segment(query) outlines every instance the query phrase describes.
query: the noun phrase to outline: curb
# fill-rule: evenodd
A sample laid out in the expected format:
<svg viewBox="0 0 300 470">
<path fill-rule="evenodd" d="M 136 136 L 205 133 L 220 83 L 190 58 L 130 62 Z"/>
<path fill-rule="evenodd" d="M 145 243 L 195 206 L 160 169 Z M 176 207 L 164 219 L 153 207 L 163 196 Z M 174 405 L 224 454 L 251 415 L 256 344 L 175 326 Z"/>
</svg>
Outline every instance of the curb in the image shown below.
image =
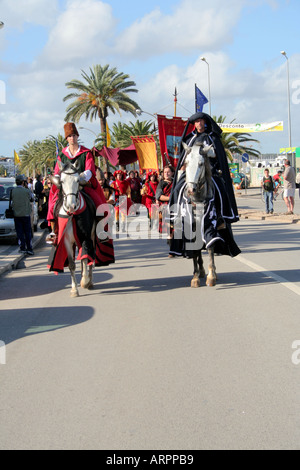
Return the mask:
<svg viewBox="0 0 300 470">
<path fill-rule="evenodd" d="M 240 219 L 247 219 L 267 221 L 287 223 L 291 223 L 296 224 L 300 223 L 300 216 L 296 214 L 291 215 L 287 215 L 280 213 L 266 214 L 263 212 L 247 210 L 240 210 L 238 211 Z"/>
<path fill-rule="evenodd" d="M 20 253 L 19 252 L 19 247 L 16 247 L 12 252 L 7 255 L 0 257 L 0 276 L 4 273 L 12 270 L 16 268 L 19 262 L 24 258 L 25 258 L 26 254 Z M 46 229 L 39 232 L 36 232 L 32 242 L 33 249 L 35 249 L 41 241 L 45 239 L 47 229 L 46 231 Z"/>
</svg>

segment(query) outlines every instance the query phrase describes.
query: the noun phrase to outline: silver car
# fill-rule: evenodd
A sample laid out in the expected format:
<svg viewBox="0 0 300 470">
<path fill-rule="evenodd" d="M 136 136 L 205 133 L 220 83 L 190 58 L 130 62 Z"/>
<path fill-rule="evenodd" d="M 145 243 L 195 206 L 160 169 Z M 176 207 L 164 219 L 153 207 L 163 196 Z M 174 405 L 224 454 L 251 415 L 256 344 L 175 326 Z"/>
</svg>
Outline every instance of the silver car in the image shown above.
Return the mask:
<svg viewBox="0 0 300 470">
<path fill-rule="evenodd" d="M 5 212 L 9 205 L 10 192 L 13 187 L 16 186 L 15 182 L 15 178 L 7 177 L 3 178 L 0 178 L 0 240 L 11 240 L 12 242 L 17 240 L 17 237 L 15 229 L 14 219 L 7 219 L 5 216 Z M 31 215 L 32 231 L 33 232 L 37 230 L 38 217 L 37 205 L 35 201 L 32 204 L 32 211 Z"/>
</svg>

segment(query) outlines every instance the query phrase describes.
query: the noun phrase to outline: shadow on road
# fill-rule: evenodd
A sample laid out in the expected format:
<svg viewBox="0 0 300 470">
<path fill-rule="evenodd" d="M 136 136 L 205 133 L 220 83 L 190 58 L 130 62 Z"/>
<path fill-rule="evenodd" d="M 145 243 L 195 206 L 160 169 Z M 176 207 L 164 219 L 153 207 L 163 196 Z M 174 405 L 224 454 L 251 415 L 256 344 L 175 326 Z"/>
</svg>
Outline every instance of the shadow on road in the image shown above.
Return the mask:
<svg viewBox="0 0 300 470">
<path fill-rule="evenodd" d="M 31 335 L 38 334 L 72 326 L 88 321 L 94 316 L 94 309 L 90 307 L 77 306 L 73 307 L 53 307 L 22 309 L 2 310 L 0 313 L 0 338 L 6 344 L 10 343 L 24 337 Z"/>
</svg>

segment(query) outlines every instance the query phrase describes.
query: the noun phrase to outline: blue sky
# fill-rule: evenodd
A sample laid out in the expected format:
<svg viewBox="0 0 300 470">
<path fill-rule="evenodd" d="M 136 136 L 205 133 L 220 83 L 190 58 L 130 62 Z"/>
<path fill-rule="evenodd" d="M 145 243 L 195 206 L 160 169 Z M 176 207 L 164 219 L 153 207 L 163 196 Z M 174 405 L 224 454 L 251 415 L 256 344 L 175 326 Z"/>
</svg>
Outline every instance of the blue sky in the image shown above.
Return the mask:
<svg viewBox="0 0 300 470">
<path fill-rule="evenodd" d="M 287 61 L 279 52 L 285 50 L 289 58 L 292 135 L 292 146 L 300 146 L 300 57 L 298 31 L 300 12 L 300 0 L 209 0 L 158 0 L 143 2 L 132 0 L 125 1 L 75 0 L 0 0 L 0 20 L 6 24 L 0 31 L 0 154 L 11 156 L 29 141 L 40 140 L 63 131 L 66 104 L 62 100 L 68 91 L 64 83 L 75 78 L 81 79 L 81 70 L 88 71 L 89 67 L 97 63 L 114 66 L 134 80 L 139 93 L 132 96 L 142 109 L 152 114 L 156 113 L 172 115 L 174 110 L 173 95 L 176 86 L 178 93 L 177 116 L 186 117 L 194 112 L 194 83 L 198 85 L 204 94 L 208 96 L 208 67 L 199 57 L 206 56 L 210 69 L 212 114 L 226 116 L 228 122 L 247 123 L 284 121 L 284 132 L 252 134 L 261 142 L 257 147 L 262 153 L 278 153 L 280 148 L 288 146 L 287 95 Z M 109 115 L 108 123 L 135 121 L 132 115 Z M 99 123 L 82 120 L 78 124 L 95 132 L 99 132 Z M 82 129 L 81 138 L 87 146 L 93 145 L 93 133 Z M 144 114 L 140 119 L 148 120 L 150 115 Z M 203 110 L 209 113 L 209 104 Z"/>
</svg>

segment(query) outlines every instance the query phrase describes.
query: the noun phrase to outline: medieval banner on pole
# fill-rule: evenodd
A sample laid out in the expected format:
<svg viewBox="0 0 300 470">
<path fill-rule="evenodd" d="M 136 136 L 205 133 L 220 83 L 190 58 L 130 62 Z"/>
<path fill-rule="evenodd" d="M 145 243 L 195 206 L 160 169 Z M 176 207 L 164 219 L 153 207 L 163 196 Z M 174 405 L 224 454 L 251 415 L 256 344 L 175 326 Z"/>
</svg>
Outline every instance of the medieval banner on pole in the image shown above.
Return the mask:
<svg viewBox="0 0 300 470">
<path fill-rule="evenodd" d="M 154 170 L 158 171 L 158 160 L 157 155 L 156 144 L 155 140 L 153 136 L 131 136 L 131 138 L 135 147 L 138 158 L 140 170 Z"/>
<path fill-rule="evenodd" d="M 187 122 L 180 117 L 167 118 L 166 116 L 162 115 L 157 115 L 159 136 L 160 147 L 163 160 L 163 166 L 170 164 L 175 168 L 176 168 L 180 154 L 180 146 L 181 138 Z"/>
</svg>

